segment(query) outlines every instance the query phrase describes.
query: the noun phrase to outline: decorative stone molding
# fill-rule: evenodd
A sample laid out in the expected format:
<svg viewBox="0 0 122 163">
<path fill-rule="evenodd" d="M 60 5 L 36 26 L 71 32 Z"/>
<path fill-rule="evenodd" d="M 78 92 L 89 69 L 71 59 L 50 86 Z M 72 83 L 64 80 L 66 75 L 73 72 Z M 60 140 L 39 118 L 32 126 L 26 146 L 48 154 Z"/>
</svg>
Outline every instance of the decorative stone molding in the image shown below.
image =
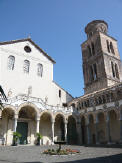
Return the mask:
<svg viewBox="0 0 122 163">
<path fill-rule="evenodd" d="M 39 113 L 45 110 L 48 110 L 54 112 L 52 113 L 60 112 L 66 115 L 66 114 L 70 114 L 74 112 L 73 109 L 73 107 L 68 107 L 52 106 L 47 104 L 40 98 L 33 97 L 29 96 L 29 97 L 26 95 L 17 95 L 19 96 L 15 96 L 14 98 L 10 98 L 9 97 L 8 102 L 3 101 L 1 102 L 5 105 L 3 106 L 11 106 L 9 107 L 16 109 L 14 108 L 18 108 L 15 110 L 18 110 L 18 113 L 20 109 L 25 106 L 29 106 L 28 105 L 36 110 L 37 114 L 41 114 Z"/>
<path fill-rule="evenodd" d="M 115 103 L 115 106 L 118 110 L 119 106 L 119 102 L 117 100 Z"/>
</svg>

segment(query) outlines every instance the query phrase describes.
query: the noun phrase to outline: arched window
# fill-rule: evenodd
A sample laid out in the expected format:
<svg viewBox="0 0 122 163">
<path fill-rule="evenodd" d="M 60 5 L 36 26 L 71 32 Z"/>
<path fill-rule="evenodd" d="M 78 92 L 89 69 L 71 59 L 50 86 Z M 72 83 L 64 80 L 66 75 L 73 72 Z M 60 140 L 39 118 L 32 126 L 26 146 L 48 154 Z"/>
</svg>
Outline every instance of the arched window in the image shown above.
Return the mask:
<svg viewBox="0 0 122 163">
<path fill-rule="evenodd" d="M 84 106 L 84 103 L 82 101 L 81 105 L 83 109 Z"/>
<path fill-rule="evenodd" d="M 90 81 L 96 80 L 97 78 L 97 67 L 96 63 L 90 66 Z"/>
<path fill-rule="evenodd" d="M 39 63 L 38 62 L 37 69 L 37 75 L 41 77 L 42 77 L 43 71 L 43 65 Z"/>
<path fill-rule="evenodd" d="M 89 45 L 88 45 L 89 57 L 93 56 L 92 55 L 91 49 Z"/>
<path fill-rule="evenodd" d="M 102 104 L 102 98 L 100 97 L 97 99 L 99 100 L 99 104 Z"/>
<path fill-rule="evenodd" d="M 94 79 L 93 68 L 91 64 L 90 69 L 90 81 L 93 81 Z"/>
<path fill-rule="evenodd" d="M 110 54 L 110 49 L 109 42 L 110 41 L 106 40 L 107 45 L 107 49 Z"/>
<path fill-rule="evenodd" d="M 110 48 L 112 53 L 115 54 L 112 42 L 110 42 Z"/>
<path fill-rule="evenodd" d="M 95 48 L 93 43 L 91 43 L 92 50 L 92 54 L 95 55 Z"/>
<path fill-rule="evenodd" d="M 115 64 L 115 70 L 116 78 L 120 79 L 119 78 L 119 75 L 118 68 L 117 64 Z"/>
<path fill-rule="evenodd" d="M 98 79 L 97 78 L 97 67 L 96 62 L 94 65 L 93 63 L 94 75 L 94 80 Z"/>
<path fill-rule="evenodd" d="M 7 66 L 9 70 L 13 70 L 14 68 L 15 61 L 15 57 L 13 56 L 9 56 L 8 59 L 8 65 Z"/>
<path fill-rule="evenodd" d="M 113 62 L 111 62 L 112 71 L 113 77 L 115 77 L 115 73 L 114 66 Z"/>
<path fill-rule="evenodd" d="M 24 66 L 23 67 L 24 73 L 29 73 L 30 62 L 28 60 L 24 60 Z"/>
</svg>

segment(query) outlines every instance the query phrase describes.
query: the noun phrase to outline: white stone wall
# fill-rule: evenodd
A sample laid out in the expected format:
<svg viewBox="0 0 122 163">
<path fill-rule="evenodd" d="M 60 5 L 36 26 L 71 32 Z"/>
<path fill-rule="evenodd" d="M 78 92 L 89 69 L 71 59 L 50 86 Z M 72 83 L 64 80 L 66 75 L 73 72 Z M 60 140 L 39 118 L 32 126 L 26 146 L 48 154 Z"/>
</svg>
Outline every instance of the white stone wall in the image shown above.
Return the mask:
<svg viewBox="0 0 122 163">
<path fill-rule="evenodd" d="M 44 102 L 46 97 L 48 99 L 47 104 L 56 106 L 57 105 L 63 105 L 61 104 L 69 101 L 72 100 L 72 97 L 56 84 L 53 81 L 53 62 L 50 60 L 42 53 L 29 41 L 25 41 L 23 42 L 14 43 L 12 44 L 0 45 L 0 83 L 2 86 L 4 90 L 6 95 L 8 95 L 8 93 L 11 89 L 12 94 L 12 98 L 13 97 L 19 94 L 27 94 L 28 92 L 28 87 L 31 86 L 32 88 L 32 92 L 31 96 L 34 97 L 41 98 Z M 7 69 L 7 65 L 8 57 L 11 55 L 15 57 L 15 63 L 14 70 L 9 70 Z M 30 62 L 30 69 L 29 74 L 25 74 L 23 70 L 24 59 L 25 60 L 29 60 Z M 43 75 L 44 76 L 40 77 L 37 75 L 37 64 L 40 63 L 43 65 Z M 27 45 L 33 50 L 29 53 L 28 53 L 24 51 L 24 47 Z M 61 98 L 59 98 L 59 88 L 61 91 Z"/>
</svg>

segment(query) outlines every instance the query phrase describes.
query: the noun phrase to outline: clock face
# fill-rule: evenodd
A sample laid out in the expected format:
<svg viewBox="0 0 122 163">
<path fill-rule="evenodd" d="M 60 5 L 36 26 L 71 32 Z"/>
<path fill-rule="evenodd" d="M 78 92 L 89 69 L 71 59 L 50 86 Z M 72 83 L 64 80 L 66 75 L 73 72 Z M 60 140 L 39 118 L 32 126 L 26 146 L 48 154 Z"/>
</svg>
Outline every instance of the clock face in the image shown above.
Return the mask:
<svg viewBox="0 0 122 163">
<path fill-rule="evenodd" d="M 27 53 L 30 53 L 31 52 L 31 48 L 29 46 L 25 46 L 24 49 Z"/>
</svg>

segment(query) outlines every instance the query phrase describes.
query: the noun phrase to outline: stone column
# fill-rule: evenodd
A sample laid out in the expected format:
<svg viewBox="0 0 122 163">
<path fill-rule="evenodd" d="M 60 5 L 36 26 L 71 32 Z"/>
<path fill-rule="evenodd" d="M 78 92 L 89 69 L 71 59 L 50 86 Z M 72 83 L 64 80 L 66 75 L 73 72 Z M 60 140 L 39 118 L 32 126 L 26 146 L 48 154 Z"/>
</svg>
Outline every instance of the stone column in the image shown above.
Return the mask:
<svg viewBox="0 0 122 163">
<path fill-rule="evenodd" d="M 98 136 L 98 125 L 99 121 L 98 120 L 98 116 L 96 115 L 95 128 L 96 141 L 96 144 L 100 144 Z"/>
<path fill-rule="evenodd" d="M 14 130 L 13 128 L 14 132 L 16 132 L 17 126 L 18 114 L 15 114 L 14 119 Z"/>
<path fill-rule="evenodd" d="M 0 119 L 2 119 L 2 109 L 0 107 Z"/>
<path fill-rule="evenodd" d="M 107 134 L 108 144 L 112 143 L 111 142 L 110 129 L 110 122 L 109 115 L 107 115 L 106 120 L 106 130 Z"/>
<path fill-rule="evenodd" d="M 54 125 L 55 121 L 53 119 L 51 123 L 52 123 L 52 142 L 54 145 Z"/>
<path fill-rule="evenodd" d="M 68 122 L 66 121 L 64 122 L 65 126 L 65 140 L 67 143 L 67 126 Z"/>
<path fill-rule="evenodd" d="M 120 144 L 122 144 L 122 110 L 120 113 Z"/>
<path fill-rule="evenodd" d="M 86 125 L 87 137 L 87 144 L 90 144 L 90 132 L 89 123 L 88 121 Z"/>
<path fill-rule="evenodd" d="M 39 117 L 36 121 L 36 133 L 39 133 L 39 129 L 40 119 Z"/>
<path fill-rule="evenodd" d="M 18 120 L 18 114 L 16 114 L 14 116 L 13 132 L 16 132 L 16 129 L 17 129 L 17 120 Z M 14 140 L 14 136 L 13 136 L 12 144 L 15 145 L 15 140 Z M 5 142 L 6 142 L 5 144 L 7 145 L 7 135 L 6 135 Z M 8 125 L 8 124 L 7 125 Z M 6 131 L 7 132 L 7 131 Z M 7 134 L 7 133 L 6 133 Z"/>
<path fill-rule="evenodd" d="M 82 143 L 82 135 L 81 124 L 81 120 L 79 119 L 77 119 L 77 124 L 76 125 L 77 131 L 78 141 L 78 145 L 81 145 Z"/>
</svg>

